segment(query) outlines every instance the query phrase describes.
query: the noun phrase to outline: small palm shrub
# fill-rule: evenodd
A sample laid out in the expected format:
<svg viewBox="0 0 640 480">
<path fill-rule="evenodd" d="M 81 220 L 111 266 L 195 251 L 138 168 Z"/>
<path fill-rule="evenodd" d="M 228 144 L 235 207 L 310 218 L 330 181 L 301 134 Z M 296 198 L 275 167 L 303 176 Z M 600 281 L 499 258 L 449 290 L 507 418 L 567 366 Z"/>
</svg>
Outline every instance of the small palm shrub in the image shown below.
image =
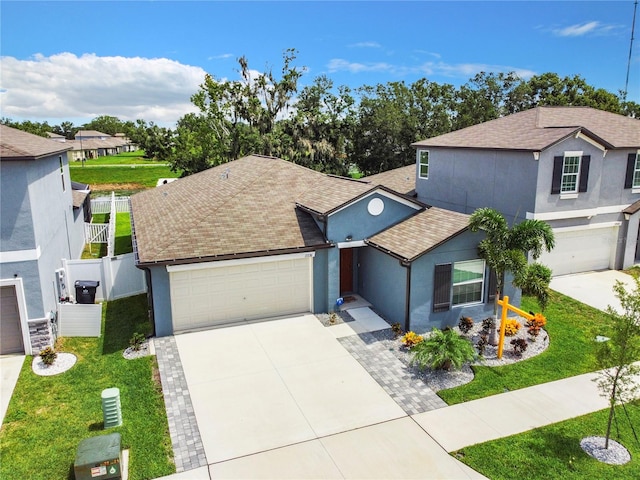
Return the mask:
<svg viewBox="0 0 640 480">
<path fill-rule="evenodd" d="M 505 336 L 515 336 L 518 332 L 522 325 L 514 318 L 509 318 L 506 320 L 505 329 Z"/>
<path fill-rule="evenodd" d="M 44 365 L 49 366 L 53 365 L 57 357 L 57 353 L 55 351 L 52 347 L 49 346 L 41 350 L 39 354 L 42 362 Z"/>
<path fill-rule="evenodd" d="M 480 357 L 484 356 L 485 351 L 488 344 L 488 334 L 486 333 L 482 333 L 476 345 L 477 350 Z"/>
<path fill-rule="evenodd" d="M 420 335 L 419 335 L 412 331 L 408 331 L 402 338 L 402 345 L 410 349 L 414 348 L 417 345 L 422 342 L 423 342 L 424 338 Z"/>
<path fill-rule="evenodd" d="M 142 333 L 137 332 L 135 333 L 134 333 L 130 339 L 129 344 L 132 350 L 137 352 L 141 349 L 144 342 L 146 338 L 145 337 Z"/>
<path fill-rule="evenodd" d="M 459 321 L 458 326 L 461 332 L 465 334 L 467 334 L 473 327 L 473 323 L 474 325 L 473 319 L 469 317 L 462 316 Z"/>
<path fill-rule="evenodd" d="M 471 342 L 466 338 L 450 329 L 446 330 L 434 329 L 430 336 L 412 349 L 411 365 L 417 364 L 421 371 L 426 368 L 450 370 L 462 368 L 463 364 L 467 362 L 472 361 L 476 358 L 476 352 Z"/>
</svg>

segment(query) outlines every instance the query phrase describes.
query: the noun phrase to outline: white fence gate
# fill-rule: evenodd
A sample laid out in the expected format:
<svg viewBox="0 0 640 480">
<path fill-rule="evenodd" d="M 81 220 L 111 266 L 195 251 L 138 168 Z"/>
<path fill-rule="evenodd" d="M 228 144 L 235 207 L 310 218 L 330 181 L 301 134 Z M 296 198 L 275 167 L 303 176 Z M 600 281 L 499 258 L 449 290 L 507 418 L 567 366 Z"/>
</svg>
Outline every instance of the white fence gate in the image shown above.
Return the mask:
<svg viewBox="0 0 640 480">
<path fill-rule="evenodd" d="M 107 243 L 107 256 L 114 256 L 116 216 L 117 213 L 130 213 L 130 204 L 129 197 L 116 197 L 113 191 L 109 199 L 97 199 L 91 200 L 91 208 L 92 214 L 100 214 L 109 213 L 109 223 L 103 224 L 85 223 L 85 243 Z"/>
<path fill-rule="evenodd" d="M 102 305 L 98 304 L 84 304 L 62 303 L 59 305 L 58 328 L 58 335 L 65 337 L 99 337 L 101 333 Z"/>
</svg>

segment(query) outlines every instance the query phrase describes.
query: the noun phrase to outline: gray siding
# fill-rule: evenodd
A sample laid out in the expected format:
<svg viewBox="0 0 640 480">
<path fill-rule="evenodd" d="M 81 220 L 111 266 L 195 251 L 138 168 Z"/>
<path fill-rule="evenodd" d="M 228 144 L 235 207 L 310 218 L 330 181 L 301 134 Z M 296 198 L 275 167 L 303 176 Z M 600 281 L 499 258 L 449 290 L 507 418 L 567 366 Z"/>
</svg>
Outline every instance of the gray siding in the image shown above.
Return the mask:
<svg viewBox="0 0 640 480">
<path fill-rule="evenodd" d="M 391 323 L 399 322 L 404 328 L 406 289 L 406 268 L 402 267 L 398 260 L 372 247 L 361 248 L 359 255 L 360 266 L 358 284 L 359 293 L 373 305 Z"/>
<path fill-rule="evenodd" d="M 41 286 L 40 273 L 37 260 L 32 261 L 28 261 L 5 263 L 0 264 L 0 278 L 7 279 L 18 277 L 22 279 L 23 285 L 28 319 L 42 318 L 49 305 L 43 304 L 43 297 L 41 291 Z"/>
<path fill-rule="evenodd" d="M 0 179 L 1 183 L 0 194 L 0 246 L 3 251 L 12 251 L 34 249 L 36 245 L 28 186 L 28 168 L 32 162 L 15 161 L 9 162 L 0 162 Z"/>
<path fill-rule="evenodd" d="M 484 150 L 438 148 L 429 149 L 429 179 L 421 179 L 416 172 L 416 189 L 419 199 L 428 204 L 468 214 L 481 207 L 491 207 L 501 211 L 511 222 L 515 218 L 524 219 L 526 212 L 534 209 L 537 178 L 537 163 L 530 152 L 516 152 Z"/>
<path fill-rule="evenodd" d="M 328 266 L 328 250 L 317 250 L 313 262 L 313 296 L 314 312 L 319 313 L 325 313 L 329 312 L 329 305 L 327 305 L 328 292 L 327 290 L 328 282 L 327 278 Z"/>
<path fill-rule="evenodd" d="M 155 323 L 155 332 L 158 337 L 173 335 L 170 284 L 169 279 L 169 274 L 164 266 L 149 267 L 151 278 L 151 286 L 150 291 L 152 295 L 154 321 Z"/>
</svg>

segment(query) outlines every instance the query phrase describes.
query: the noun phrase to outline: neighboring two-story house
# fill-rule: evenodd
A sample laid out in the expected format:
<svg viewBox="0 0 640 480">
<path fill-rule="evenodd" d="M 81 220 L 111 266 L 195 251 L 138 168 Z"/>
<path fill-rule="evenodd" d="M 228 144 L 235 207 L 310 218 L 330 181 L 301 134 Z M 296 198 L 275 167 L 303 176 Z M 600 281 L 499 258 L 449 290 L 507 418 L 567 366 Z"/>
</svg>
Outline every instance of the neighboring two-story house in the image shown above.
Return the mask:
<svg viewBox="0 0 640 480">
<path fill-rule="evenodd" d="M 626 268 L 640 260 L 640 120 L 586 107 L 539 107 L 412 144 L 417 149 L 416 190 L 419 199 L 424 203 L 469 214 L 479 207 L 492 207 L 502 212 L 510 222 L 518 222 L 526 218 L 544 220 L 553 227 L 557 244 L 552 252 L 544 254 L 541 261 L 551 267 L 555 276 L 593 270 Z"/>
<path fill-rule="evenodd" d="M 53 339 L 50 320 L 55 317 L 59 295 L 56 272 L 60 267 L 62 258 L 79 259 L 84 246 L 84 214 L 88 193 L 86 186 L 74 194 L 67 161 L 68 145 L 5 126 L 0 124 L 0 308 L 0 354 L 13 353 L 37 354 L 43 346 L 49 345 Z"/>
</svg>

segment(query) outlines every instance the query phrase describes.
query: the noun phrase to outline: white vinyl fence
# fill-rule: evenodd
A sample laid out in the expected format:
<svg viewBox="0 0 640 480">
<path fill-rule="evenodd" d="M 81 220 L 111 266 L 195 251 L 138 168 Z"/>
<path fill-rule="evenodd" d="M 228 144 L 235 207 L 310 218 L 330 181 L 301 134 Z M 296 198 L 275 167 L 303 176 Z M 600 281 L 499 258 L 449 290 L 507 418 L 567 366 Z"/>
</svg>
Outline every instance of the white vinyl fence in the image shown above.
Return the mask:
<svg viewBox="0 0 640 480">
<path fill-rule="evenodd" d="M 67 284 L 70 295 L 75 297 L 75 281 L 82 280 L 100 281 L 96 291 L 96 300 L 112 300 L 147 292 L 145 272 L 135 267 L 134 253 L 122 255 L 88 260 L 69 260 L 63 259 L 63 267 L 67 274 Z"/>
<path fill-rule="evenodd" d="M 101 333 L 102 304 L 84 304 L 62 303 L 59 305 L 58 328 L 58 335 L 66 337 L 99 337 Z"/>
</svg>

